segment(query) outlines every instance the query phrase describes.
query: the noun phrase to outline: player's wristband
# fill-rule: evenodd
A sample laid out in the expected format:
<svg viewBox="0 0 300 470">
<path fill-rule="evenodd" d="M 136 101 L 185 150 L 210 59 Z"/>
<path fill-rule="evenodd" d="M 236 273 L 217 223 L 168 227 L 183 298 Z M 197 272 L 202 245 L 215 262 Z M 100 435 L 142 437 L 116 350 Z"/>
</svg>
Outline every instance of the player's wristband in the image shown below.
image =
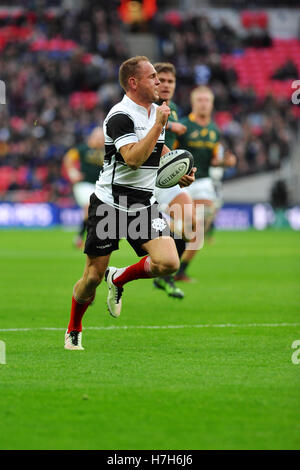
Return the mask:
<svg viewBox="0 0 300 470">
<path fill-rule="evenodd" d="M 172 130 L 172 122 L 171 124 L 168 120 L 167 126 L 167 130 L 173 131 Z"/>
</svg>

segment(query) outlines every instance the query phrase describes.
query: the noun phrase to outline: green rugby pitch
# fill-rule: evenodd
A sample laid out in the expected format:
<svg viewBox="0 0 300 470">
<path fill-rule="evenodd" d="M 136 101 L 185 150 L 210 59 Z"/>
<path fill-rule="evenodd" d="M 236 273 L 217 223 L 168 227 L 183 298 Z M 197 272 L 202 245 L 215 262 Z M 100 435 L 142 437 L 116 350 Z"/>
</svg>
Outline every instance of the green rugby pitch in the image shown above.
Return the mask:
<svg viewBox="0 0 300 470">
<path fill-rule="evenodd" d="M 65 329 L 68 323 L 72 286 L 81 275 L 85 257 L 71 246 L 73 233 L 56 229 L 47 231 L 0 231 L 1 284 L 0 339 L 6 344 L 6 364 L 0 364 L 0 449 L 300 449 L 300 365 L 292 362 L 292 342 L 300 339 L 299 234 L 291 231 L 239 232 L 217 232 L 215 246 L 205 246 L 189 269 L 196 283 L 179 285 L 185 290 L 185 300 L 169 299 L 164 292 L 153 288 L 152 280 L 139 280 L 125 286 L 122 315 L 115 320 L 106 312 L 106 283 L 98 288 L 96 302 L 85 314 L 83 337 L 84 351 L 65 351 L 63 347 Z M 126 242 L 122 240 L 119 251 L 112 255 L 111 264 L 121 267 L 138 261 L 136 255 Z"/>
</svg>

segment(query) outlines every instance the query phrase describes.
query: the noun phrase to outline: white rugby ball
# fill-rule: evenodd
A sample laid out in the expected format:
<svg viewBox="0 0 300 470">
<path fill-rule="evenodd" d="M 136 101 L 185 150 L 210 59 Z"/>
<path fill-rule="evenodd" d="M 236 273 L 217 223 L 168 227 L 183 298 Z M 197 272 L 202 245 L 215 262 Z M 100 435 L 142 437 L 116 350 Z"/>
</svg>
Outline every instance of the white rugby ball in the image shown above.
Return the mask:
<svg viewBox="0 0 300 470">
<path fill-rule="evenodd" d="M 159 168 L 157 174 L 156 182 L 156 186 L 160 188 L 169 188 L 175 186 L 183 175 L 189 174 L 194 164 L 194 160 L 192 155 L 189 151 L 185 150 L 177 149 L 178 150 L 173 150 L 167 153 L 160 158 L 160 163 Z"/>
</svg>

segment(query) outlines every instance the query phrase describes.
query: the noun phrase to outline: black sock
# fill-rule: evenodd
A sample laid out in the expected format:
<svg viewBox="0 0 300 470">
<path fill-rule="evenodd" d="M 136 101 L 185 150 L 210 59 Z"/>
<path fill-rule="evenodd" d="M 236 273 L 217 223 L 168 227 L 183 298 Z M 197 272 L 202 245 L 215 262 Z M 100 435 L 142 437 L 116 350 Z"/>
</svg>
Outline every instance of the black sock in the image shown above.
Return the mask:
<svg viewBox="0 0 300 470">
<path fill-rule="evenodd" d="M 179 258 L 180 259 L 182 255 L 185 250 L 186 246 L 186 242 L 182 239 L 178 238 L 174 238 L 174 240 L 177 250 Z"/>
<path fill-rule="evenodd" d="M 187 266 L 188 266 L 188 262 L 182 261 L 181 263 L 177 274 L 181 274 L 185 273 Z"/>
<path fill-rule="evenodd" d="M 206 236 L 211 237 L 212 237 L 213 234 L 215 230 L 215 226 L 213 222 L 212 223 L 209 228 L 206 234 Z"/>
<path fill-rule="evenodd" d="M 78 235 L 79 237 L 83 238 L 85 232 L 87 228 L 87 221 L 85 218 L 82 222 Z"/>
</svg>

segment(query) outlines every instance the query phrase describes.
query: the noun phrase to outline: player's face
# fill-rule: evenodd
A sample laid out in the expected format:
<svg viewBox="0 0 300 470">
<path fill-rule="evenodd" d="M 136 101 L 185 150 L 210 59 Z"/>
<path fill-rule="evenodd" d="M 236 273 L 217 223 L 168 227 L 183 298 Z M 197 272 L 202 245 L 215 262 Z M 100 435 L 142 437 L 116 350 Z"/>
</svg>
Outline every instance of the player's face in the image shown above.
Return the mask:
<svg viewBox="0 0 300 470">
<path fill-rule="evenodd" d="M 159 72 L 158 76 L 160 83 L 159 88 L 158 86 L 159 96 L 160 100 L 167 101 L 171 100 L 174 94 L 175 90 L 176 83 L 174 75 L 170 72 Z"/>
<path fill-rule="evenodd" d="M 210 93 L 206 92 L 203 91 L 195 94 L 192 101 L 192 111 L 196 116 L 205 117 L 205 118 L 210 117 L 211 114 L 213 109 L 213 97 Z"/>
<path fill-rule="evenodd" d="M 150 103 L 156 102 L 159 98 L 159 94 L 158 89 L 160 83 L 158 79 L 157 74 L 152 64 L 148 62 L 141 62 L 139 65 L 139 72 L 136 78 L 136 88 L 139 95 L 143 101 Z"/>
</svg>

